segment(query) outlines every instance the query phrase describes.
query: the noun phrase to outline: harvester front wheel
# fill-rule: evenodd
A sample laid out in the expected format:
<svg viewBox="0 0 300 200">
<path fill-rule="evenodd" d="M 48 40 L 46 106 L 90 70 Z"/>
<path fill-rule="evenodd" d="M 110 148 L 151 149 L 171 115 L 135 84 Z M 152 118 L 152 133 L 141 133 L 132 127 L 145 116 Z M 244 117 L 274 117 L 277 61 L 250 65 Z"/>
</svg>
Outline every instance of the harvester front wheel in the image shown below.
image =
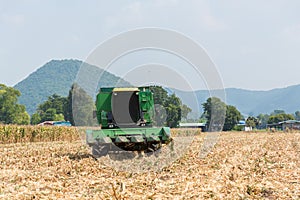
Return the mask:
<svg viewBox="0 0 300 200">
<path fill-rule="evenodd" d="M 107 155 L 109 150 L 109 146 L 105 144 L 96 144 L 92 146 L 92 154 L 95 158 L 99 158 L 100 157 L 105 156 Z"/>
</svg>

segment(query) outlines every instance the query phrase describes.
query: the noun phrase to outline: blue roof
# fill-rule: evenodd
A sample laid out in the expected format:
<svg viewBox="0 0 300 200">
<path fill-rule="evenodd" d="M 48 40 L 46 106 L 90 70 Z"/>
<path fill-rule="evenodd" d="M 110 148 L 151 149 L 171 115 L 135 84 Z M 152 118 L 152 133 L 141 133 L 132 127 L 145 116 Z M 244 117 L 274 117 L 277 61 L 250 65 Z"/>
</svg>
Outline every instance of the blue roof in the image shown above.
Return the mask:
<svg viewBox="0 0 300 200">
<path fill-rule="evenodd" d="M 71 126 L 71 123 L 68 121 L 56 121 L 52 123 L 54 124 L 52 125 L 57 126 Z"/>
<path fill-rule="evenodd" d="M 241 120 L 237 123 L 240 125 L 245 125 L 246 124 L 245 120 Z"/>
</svg>

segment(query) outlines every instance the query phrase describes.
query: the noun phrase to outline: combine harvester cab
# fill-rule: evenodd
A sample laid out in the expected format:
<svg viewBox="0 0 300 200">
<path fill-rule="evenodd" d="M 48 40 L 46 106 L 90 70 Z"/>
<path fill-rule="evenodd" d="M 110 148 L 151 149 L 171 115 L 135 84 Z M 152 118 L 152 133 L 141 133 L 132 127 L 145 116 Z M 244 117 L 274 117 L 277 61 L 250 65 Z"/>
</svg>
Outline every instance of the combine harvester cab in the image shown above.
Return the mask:
<svg viewBox="0 0 300 200">
<path fill-rule="evenodd" d="M 86 140 L 88 145 L 92 147 L 92 152 L 93 156 L 98 157 L 107 155 L 109 151 L 113 151 L 117 149 L 126 151 L 153 152 L 161 148 L 163 144 L 167 144 L 172 141 L 169 127 L 153 127 L 153 121 L 155 112 L 154 107 L 153 93 L 151 91 L 149 87 L 141 87 L 137 88 L 101 88 L 96 98 L 96 112 L 95 114 L 102 129 L 96 130 L 86 130 Z"/>
</svg>

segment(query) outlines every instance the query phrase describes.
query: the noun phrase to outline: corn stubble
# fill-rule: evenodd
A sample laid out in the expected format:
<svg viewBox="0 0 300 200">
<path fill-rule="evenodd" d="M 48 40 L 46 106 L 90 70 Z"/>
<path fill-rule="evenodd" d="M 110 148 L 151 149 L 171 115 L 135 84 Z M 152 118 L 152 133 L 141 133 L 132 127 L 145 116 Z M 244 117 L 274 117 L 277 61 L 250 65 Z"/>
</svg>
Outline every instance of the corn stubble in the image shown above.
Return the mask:
<svg viewBox="0 0 300 200">
<path fill-rule="evenodd" d="M 185 154 L 179 159 L 159 171 L 148 170 L 148 172 L 140 173 L 118 171 L 113 167 L 105 165 L 104 160 L 108 158 L 95 160 L 90 154 L 90 149 L 82 143 L 76 130 L 60 127 L 59 132 L 49 133 L 39 127 L 27 127 L 31 130 L 35 129 L 39 131 L 33 143 L 30 134 L 26 133 L 23 139 L 12 135 L 23 133 L 18 128 L 13 126 L 9 137 L 3 137 L 3 127 L 1 127 L 0 164 L 0 199 L 300 199 L 300 152 L 300 133 L 249 133 L 239 132 L 221 133 L 218 142 L 210 153 L 204 158 L 200 159 L 199 155 L 206 133 L 200 133 L 195 136 L 192 143 Z M 180 136 L 180 130 L 175 130 L 176 137 Z M 54 133 L 53 138 L 47 138 Z M 55 130 L 49 128 L 50 132 Z"/>
</svg>

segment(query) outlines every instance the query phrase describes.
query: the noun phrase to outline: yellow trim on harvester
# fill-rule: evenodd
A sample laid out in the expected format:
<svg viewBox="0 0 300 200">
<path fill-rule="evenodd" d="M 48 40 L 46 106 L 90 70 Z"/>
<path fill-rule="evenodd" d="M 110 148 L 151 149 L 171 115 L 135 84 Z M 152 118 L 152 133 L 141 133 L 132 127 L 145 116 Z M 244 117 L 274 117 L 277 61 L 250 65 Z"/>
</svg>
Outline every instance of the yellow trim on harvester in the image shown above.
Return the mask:
<svg viewBox="0 0 300 200">
<path fill-rule="evenodd" d="M 114 87 L 113 92 L 123 92 L 130 91 L 134 92 L 135 91 L 139 91 L 139 89 L 137 88 L 115 88 Z"/>
</svg>

